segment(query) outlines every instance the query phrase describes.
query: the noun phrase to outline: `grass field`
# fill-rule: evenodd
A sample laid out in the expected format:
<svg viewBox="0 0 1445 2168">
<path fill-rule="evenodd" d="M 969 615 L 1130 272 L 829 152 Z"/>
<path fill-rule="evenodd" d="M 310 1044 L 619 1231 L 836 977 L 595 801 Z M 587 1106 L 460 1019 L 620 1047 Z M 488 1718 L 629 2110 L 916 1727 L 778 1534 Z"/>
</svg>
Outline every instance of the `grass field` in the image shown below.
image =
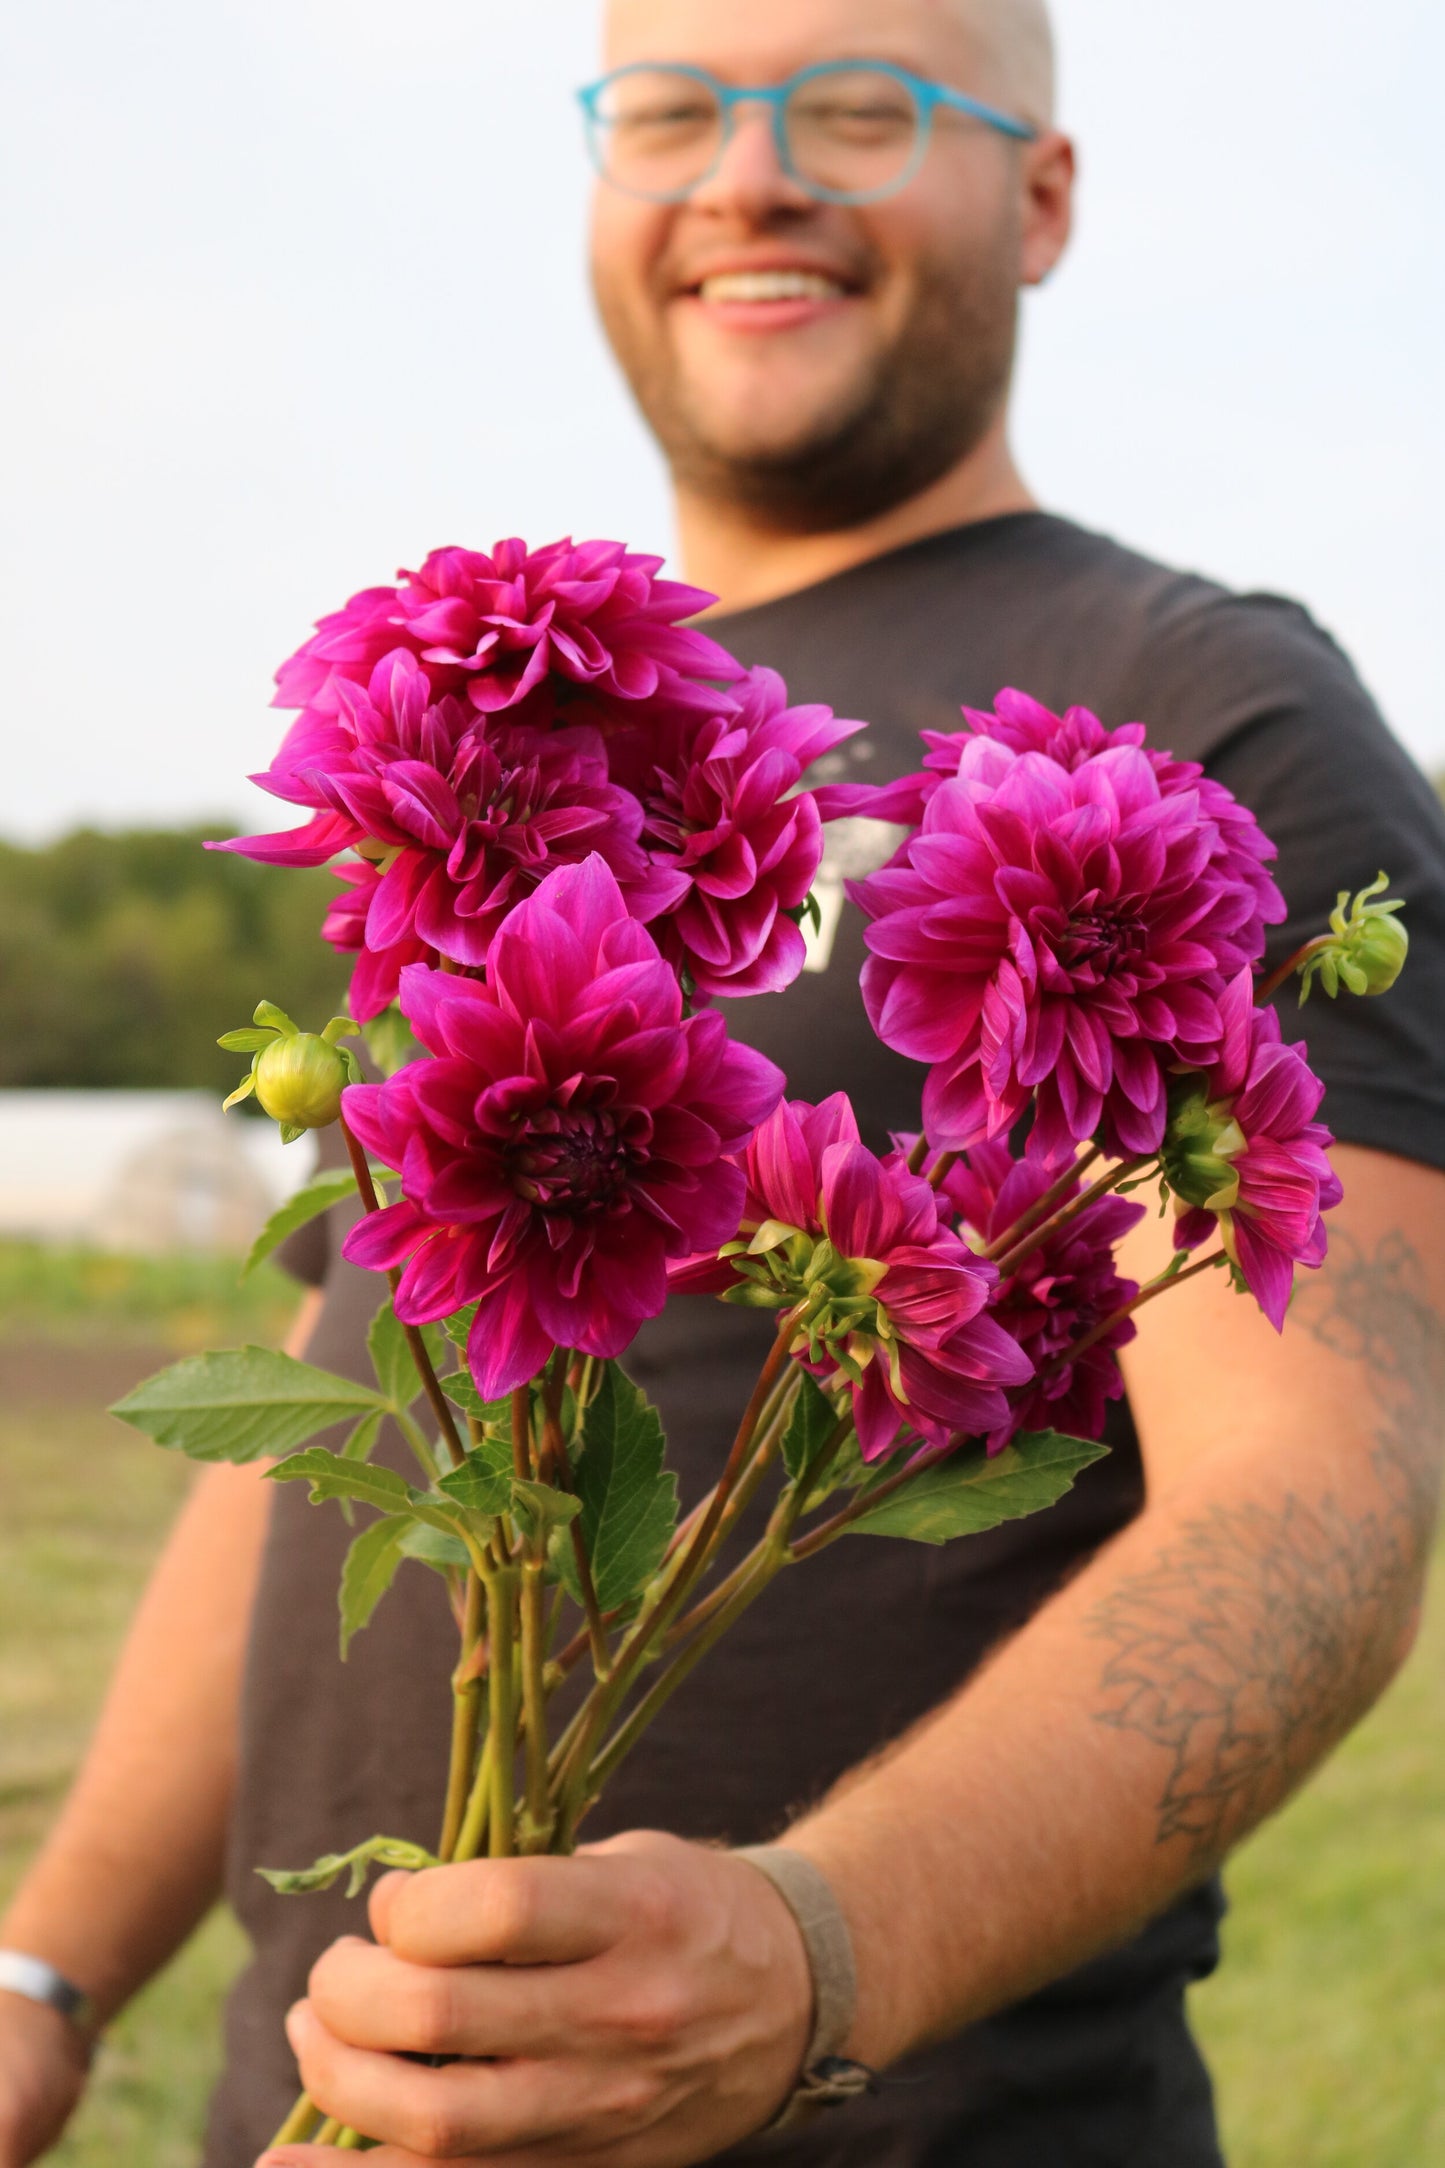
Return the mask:
<svg viewBox="0 0 1445 2168">
<path fill-rule="evenodd" d="M 1420 1649 L 1392 1693 L 1303 1796 L 1244 1850 L 1232 1868 L 1226 1968 L 1195 1994 L 1195 2015 L 1218 2079 L 1231 2168 L 1433 2168 L 1445 2155 L 1445 1600 L 1430 1611 Z M 19 1872 L 82 1749 L 114 1644 L 190 1471 L 99 1412 L 145 1370 L 195 1346 L 277 1334 L 289 1307 L 284 1281 L 262 1275 L 242 1300 L 232 1293 L 232 1268 L 136 1267 L 81 1258 L 50 1259 L 0 1250 L 0 1829 L 0 1896 Z M 112 2029 L 90 2098 L 54 2159 L 65 2168 L 185 2168 L 193 2161 L 206 2093 L 216 2068 L 219 2001 L 241 1953 L 236 1928 L 218 1914 L 177 1963 Z"/>
</svg>

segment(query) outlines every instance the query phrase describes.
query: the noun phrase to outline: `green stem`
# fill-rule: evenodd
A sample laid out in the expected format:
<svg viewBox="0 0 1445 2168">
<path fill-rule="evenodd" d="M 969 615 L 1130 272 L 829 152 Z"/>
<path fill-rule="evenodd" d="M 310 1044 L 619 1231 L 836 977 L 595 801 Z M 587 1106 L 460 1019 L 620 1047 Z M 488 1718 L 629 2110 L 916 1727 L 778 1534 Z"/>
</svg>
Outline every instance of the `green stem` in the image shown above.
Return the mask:
<svg viewBox="0 0 1445 2168">
<path fill-rule="evenodd" d="M 487 1584 L 490 1669 L 489 1674 L 490 1699 L 489 1722 L 492 1785 L 489 1824 L 490 1857 L 512 1857 L 515 1852 L 514 1766 L 516 1729 L 515 1631 L 514 1616 L 519 1577 L 516 1568 L 509 1567 L 488 1575 Z"/>
<path fill-rule="evenodd" d="M 939 1190 L 962 1155 L 957 1152 L 943 1152 L 929 1170 L 927 1176 L 928 1183 L 935 1191 Z"/>
<path fill-rule="evenodd" d="M 1330 933 L 1315 938 L 1304 944 L 1273 972 L 1256 984 L 1254 997 L 1257 1006 L 1266 1005 L 1280 989 L 1316 955 L 1334 945 L 1337 937 Z"/>
<path fill-rule="evenodd" d="M 272 2148 L 292 2143 L 308 2143 L 318 2125 L 324 2118 L 307 2093 L 302 2092 L 289 2114 L 271 2141 Z"/>
<path fill-rule="evenodd" d="M 483 1743 L 461 1827 L 452 1857 L 455 1862 L 472 1861 L 480 1856 L 487 1829 L 493 1787 L 492 1764 L 494 1743 L 489 1726 L 486 1738 Z"/>
<path fill-rule="evenodd" d="M 550 1832 L 546 1698 L 544 1678 L 546 1655 L 543 1560 L 530 1557 L 522 1569 L 521 1626 L 527 1826 L 526 1847 L 530 1850 L 545 1850 Z"/>
<path fill-rule="evenodd" d="M 453 1678 L 453 1720 L 446 1806 L 437 1856 L 448 1862 L 454 1855 L 471 1789 L 480 1711 L 481 1685 L 476 1665 L 484 1618 L 485 1588 L 475 1570 L 468 1573 L 460 1657 Z"/>
<path fill-rule="evenodd" d="M 587 1635 L 597 1679 L 605 1679 L 612 1669 L 612 1656 L 605 1623 L 598 1600 L 591 1562 L 579 1518 L 573 1517 L 568 1531 L 578 1578 Z M 572 1475 L 561 1423 L 561 1402 L 566 1383 L 567 1364 L 565 1354 L 559 1350 L 544 1392 L 544 1450 L 547 1481 L 572 1490 Z"/>
</svg>

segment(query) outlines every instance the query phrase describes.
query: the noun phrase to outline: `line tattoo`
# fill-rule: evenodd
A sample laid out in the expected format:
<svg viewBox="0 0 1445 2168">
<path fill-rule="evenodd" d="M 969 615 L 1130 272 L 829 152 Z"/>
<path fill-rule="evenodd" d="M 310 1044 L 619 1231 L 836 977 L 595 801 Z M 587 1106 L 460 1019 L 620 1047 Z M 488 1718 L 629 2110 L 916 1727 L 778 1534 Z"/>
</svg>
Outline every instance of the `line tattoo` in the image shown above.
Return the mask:
<svg viewBox="0 0 1445 2168">
<path fill-rule="evenodd" d="M 1403 1231 L 1387 1234 L 1370 1258 L 1347 1231 L 1332 1232 L 1329 1271 L 1300 1285 L 1290 1323 L 1360 1368 L 1376 1420 L 1370 1458 L 1381 1492 L 1379 1507 L 1365 1513 L 1330 1496 L 1276 1506 L 1215 1507 L 1187 1526 L 1149 1568 L 1124 1580 L 1092 1613 L 1089 1631 L 1112 1648 L 1101 1677 L 1100 1723 L 1147 1737 L 1171 1757 L 1160 1801 L 1156 1842 L 1184 1839 L 1201 1865 L 1210 1865 L 1280 1802 L 1367 1708 L 1392 1675 L 1416 1610 L 1433 1530 L 1445 1404 L 1445 1323 L 1430 1301 L 1422 1262 Z"/>
</svg>

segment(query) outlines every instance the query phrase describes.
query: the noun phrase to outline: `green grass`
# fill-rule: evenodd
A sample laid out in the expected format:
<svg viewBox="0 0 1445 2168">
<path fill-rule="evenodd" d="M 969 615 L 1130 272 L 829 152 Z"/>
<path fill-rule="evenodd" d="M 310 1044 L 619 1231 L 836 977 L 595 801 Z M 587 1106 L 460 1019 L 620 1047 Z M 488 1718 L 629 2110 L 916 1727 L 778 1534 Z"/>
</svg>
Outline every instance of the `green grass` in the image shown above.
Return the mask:
<svg viewBox="0 0 1445 2168">
<path fill-rule="evenodd" d="M 1231 2168 L 1427 2168 L 1445 2157 L 1445 1603 L 1435 1605 L 1405 1676 L 1302 1797 L 1246 1847 L 1233 1865 L 1225 1967 L 1194 1994 L 1194 2015 L 1216 2073 Z M 115 1644 L 191 1470 L 101 1414 L 101 1405 L 170 1353 L 216 1340 L 275 1337 L 296 1297 L 278 1274 L 237 1298 L 232 1265 L 183 1264 L 112 1269 L 114 1262 L 0 1252 L 0 1496 L 0 1897 L 45 1827 L 84 1744 Z M 113 2029 L 88 2100 L 54 2159 L 63 2168 L 190 2168 L 217 2063 L 220 2000 L 241 1954 L 238 1930 L 220 1914 Z M 96 1343 L 93 1302 L 98 1284 L 110 1290 L 105 1341 Z"/>
</svg>

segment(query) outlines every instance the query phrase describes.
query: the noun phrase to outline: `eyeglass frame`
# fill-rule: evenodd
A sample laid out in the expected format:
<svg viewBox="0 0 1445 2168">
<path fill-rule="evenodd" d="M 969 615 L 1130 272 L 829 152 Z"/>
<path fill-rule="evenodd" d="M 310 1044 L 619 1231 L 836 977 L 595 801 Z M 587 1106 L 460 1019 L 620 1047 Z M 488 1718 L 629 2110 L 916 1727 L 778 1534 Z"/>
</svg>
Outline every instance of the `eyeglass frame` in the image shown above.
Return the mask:
<svg viewBox="0 0 1445 2168">
<path fill-rule="evenodd" d="M 663 204 L 683 202 L 716 175 L 734 138 L 736 109 L 743 104 L 763 104 L 770 109 L 774 147 L 783 173 L 814 201 L 850 206 L 880 202 L 908 187 L 921 168 L 931 144 L 935 111 L 940 106 L 981 122 L 1013 141 L 1038 141 L 1039 129 L 976 98 L 887 61 L 851 58 L 817 62 L 774 85 L 734 86 L 721 81 L 708 70 L 688 63 L 632 62 L 575 91 L 585 118 L 589 149 L 595 170 L 603 183 L 636 200 Z M 795 170 L 784 121 L 787 104 L 800 86 L 823 75 L 862 71 L 882 75 L 903 86 L 913 99 L 918 118 L 916 147 L 902 174 L 879 189 L 861 191 L 831 190 Z M 702 84 L 716 97 L 721 119 L 720 141 L 713 162 L 685 188 L 660 194 L 629 188 L 611 177 L 600 154 L 600 130 L 607 125 L 597 107 L 602 94 L 621 79 L 643 73 L 675 74 Z"/>
</svg>

